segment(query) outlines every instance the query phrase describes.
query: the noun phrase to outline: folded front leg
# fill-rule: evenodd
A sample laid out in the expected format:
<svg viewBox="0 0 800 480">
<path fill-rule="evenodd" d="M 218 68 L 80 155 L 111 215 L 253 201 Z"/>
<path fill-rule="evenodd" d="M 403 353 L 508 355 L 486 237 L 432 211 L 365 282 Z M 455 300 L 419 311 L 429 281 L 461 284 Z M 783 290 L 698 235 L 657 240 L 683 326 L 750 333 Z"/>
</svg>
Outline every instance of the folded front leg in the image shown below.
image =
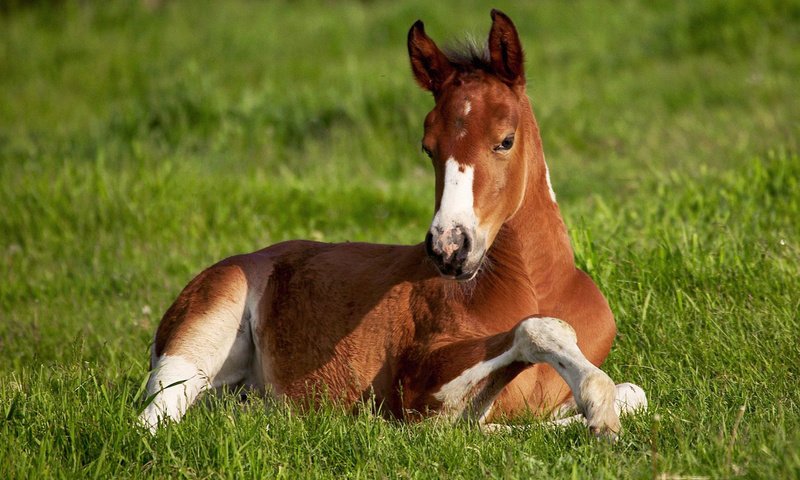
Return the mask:
<svg viewBox="0 0 800 480">
<path fill-rule="evenodd" d="M 586 358 L 577 346 L 577 337 L 572 327 L 562 320 L 546 317 L 531 317 L 520 323 L 516 329 L 514 346 L 518 351 L 521 358 L 532 363 L 545 362 L 552 366 L 566 382 L 572 391 L 577 409 L 585 418 L 590 430 L 596 435 L 616 438 L 620 430 L 619 416 L 615 410 L 616 386 L 608 375 L 590 362 Z"/>
<path fill-rule="evenodd" d="M 499 392 L 524 369 L 533 364 L 543 362 L 549 364 L 562 376 L 573 392 L 578 411 L 584 415 L 591 431 L 598 436 L 616 437 L 620 429 L 619 417 L 614 409 L 615 385 L 607 375 L 587 360 L 578 347 L 575 332 L 569 325 L 559 319 L 532 317 L 520 322 L 513 330 L 490 337 L 455 342 L 437 350 L 420 366 L 418 379 L 435 388 L 424 404 L 432 407 L 448 419 L 473 418 L 483 425 Z M 487 430 L 497 429 L 492 426 L 486 426 Z"/>
<path fill-rule="evenodd" d="M 618 415 L 639 413 L 647 410 L 648 406 L 647 396 L 642 388 L 637 385 L 630 383 L 616 384 L 615 410 Z M 550 425 L 567 425 L 577 421 L 585 421 L 582 415 L 577 414 L 577 407 L 574 397 L 569 397 L 552 412 Z"/>
</svg>

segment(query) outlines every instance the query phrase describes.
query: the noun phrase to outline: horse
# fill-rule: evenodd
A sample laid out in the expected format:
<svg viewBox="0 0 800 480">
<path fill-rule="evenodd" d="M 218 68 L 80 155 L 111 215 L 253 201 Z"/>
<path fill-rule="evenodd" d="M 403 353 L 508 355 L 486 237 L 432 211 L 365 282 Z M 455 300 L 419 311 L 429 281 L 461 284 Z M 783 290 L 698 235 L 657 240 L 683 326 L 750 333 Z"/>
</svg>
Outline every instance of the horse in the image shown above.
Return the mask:
<svg viewBox="0 0 800 480">
<path fill-rule="evenodd" d="M 405 422 L 432 418 L 473 421 L 488 431 L 507 428 L 499 422 L 530 412 L 552 416 L 554 423 L 584 422 L 594 435 L 615 438 L 620 431 L 619 413 L 646 407 L 644 391 L 633 384 L 616 385 L 599 367 L 609 354 L 617 329 L 606 299 L 588 275 L 576 267 L 570 241 L 551 184 L 538 126 L 527 94 L 521 42 L 515 25 L 506 14 L 492 9 L 492 23 L 486 47 L 469 46 L 445 53 L 429 38 L 420 20 L 409 29 L 407 44 L 412 72 L 420 86 L 433 94 L 434 106 L 425 118 L 422 150 L 430 158 L 435 175 L 434 217 L 422 243 L 411 246 L 293 240 L 223 260 L 198 274 L 184 289 L 162 317 L 152 345 L 147 393 L 150 400 L 138 420 L 153 433 L 165 421 L 179 421 L 202 391 L 241 386 L 275 398 L 317 407 L 325 398 L 352 409 L 372 398 L 382 414 Z"/>
</svg>

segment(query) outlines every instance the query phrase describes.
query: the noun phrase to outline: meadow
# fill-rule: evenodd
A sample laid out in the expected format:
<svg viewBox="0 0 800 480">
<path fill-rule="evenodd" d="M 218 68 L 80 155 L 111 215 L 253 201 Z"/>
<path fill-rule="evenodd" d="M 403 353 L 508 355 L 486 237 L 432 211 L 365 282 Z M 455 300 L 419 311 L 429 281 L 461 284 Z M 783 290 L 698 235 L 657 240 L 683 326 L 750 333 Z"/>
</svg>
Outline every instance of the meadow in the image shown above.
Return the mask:
<svg viewBox="0 0 800 480">
<path fill-rule="evenodd" d="M 0 477 L 5 478 L 180 478 L 476 478 L 800 478 L 800 2 L 773 0 L 510 2 L 449 1 L 219 2 L 186 0 L 149 9 L 138 2 L 0 2 Z M 619 336 L 604 368 L 616 381 L 640 384 L 650 396 L 650 411 L 623 419 L 624 434 L 616 444 L 597 441 L 578 426 L 556 430 L 538 428 L 487 437 L 471 425 L 401 424 L 364 412 L 351 416 L 333 406 L 303 415 L 282 404 L 240 403 L 234 394 L 210 400 L 190 411 L 185 420 L 150 436 L 137 429 L 150 343 L 161 314 L 195 273 L 221 258 L 290 238 L 395 243 L 420 243 L 433 213 L 433 172 L 420 147 L 423 119 L 433 100 L 412 81 L 405 44 L 407 29 L 419 17 L 435 41 L 458 40 L 468 31 L 481 39 L 490 28 L 489 8 L 503 9 L 517 23 L 527 55 L 528 91 L 539 121 L 554 187 L 575 247 L 576 262 L 599 283 L 617 317 Z"/>
</svg>

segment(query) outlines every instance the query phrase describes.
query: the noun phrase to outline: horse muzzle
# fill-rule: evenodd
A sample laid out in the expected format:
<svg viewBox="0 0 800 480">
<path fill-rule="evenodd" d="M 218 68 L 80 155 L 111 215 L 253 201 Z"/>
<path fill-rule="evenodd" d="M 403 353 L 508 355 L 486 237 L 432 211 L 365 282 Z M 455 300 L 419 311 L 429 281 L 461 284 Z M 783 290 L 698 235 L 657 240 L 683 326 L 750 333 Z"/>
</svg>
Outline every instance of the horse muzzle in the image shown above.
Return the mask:
<svg viewBox="0 0 800 480">
<path fill-rule="evenodd" d="M 462 281 L 472 279 L 480 267 L 483 257 L 483 252 L 476 252 L 475 245 L 475 235 L 459 224 L 445 229 L 433 226 L 427 234 L 425 240 L 426 252 L 433 262 L 443 277 Z"/>
</svg>

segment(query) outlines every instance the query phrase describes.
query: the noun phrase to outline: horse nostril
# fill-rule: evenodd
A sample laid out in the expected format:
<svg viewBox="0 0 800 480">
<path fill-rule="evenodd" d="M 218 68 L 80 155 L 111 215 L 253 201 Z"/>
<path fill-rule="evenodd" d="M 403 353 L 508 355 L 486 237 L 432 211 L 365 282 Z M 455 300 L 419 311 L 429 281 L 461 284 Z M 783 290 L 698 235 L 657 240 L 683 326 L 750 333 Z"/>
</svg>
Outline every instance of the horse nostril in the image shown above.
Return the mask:
<svg viewBox="0 0 800 480">
<path fill-rule="evenodd" d="M 461 233 L 460 246 L 457 252 L 455 258 L 456 262 L 459 266 L 463 266 L 466 261 L 469 254 L 471 250 L 471 240 L 469 235 L 465 233 Z"/>
<path fill-rule="evenodd" d="M 429 257 L 434 257 L 435 253 L 433 249 L 433 238 L 431 232 L 426 233 L 425 242 L 425 246 L 426 252 Z"/>
<path fill-rule="evenodd" d="M 435 264 L 442 274 L 450 276 L 460 276 L 471 252 L 472 244 L 472 239 L 467 230 L 462 225 L 455 225 L 453 227 L 440 232 L 441 228 L 433 228 L 425 235 L 425 249 L 428 256 Z"/>
</svg>

